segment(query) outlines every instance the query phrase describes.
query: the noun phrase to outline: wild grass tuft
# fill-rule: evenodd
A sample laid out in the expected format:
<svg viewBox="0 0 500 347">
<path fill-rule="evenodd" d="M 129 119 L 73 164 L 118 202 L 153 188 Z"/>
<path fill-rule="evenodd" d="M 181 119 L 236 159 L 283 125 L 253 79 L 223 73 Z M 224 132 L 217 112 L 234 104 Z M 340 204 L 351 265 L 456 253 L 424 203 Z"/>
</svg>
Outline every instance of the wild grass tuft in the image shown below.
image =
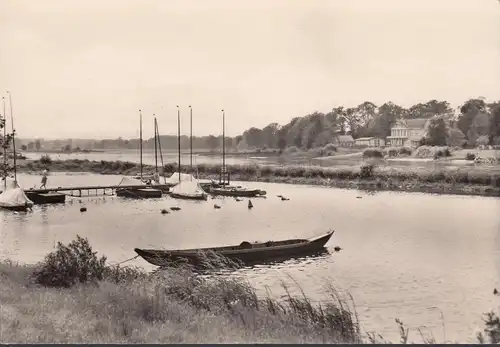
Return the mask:
<svg viewBox="0 0 500 347">
<path fill-rule="evenodd" d="M 61 244 L 36 267 L 15 265 L 11 263 L 0 264 L 0 301 L 2 305 L 2 314 L 0 318 L 0 342 L 45 343 L 199 343 L 236 342 L 282 342 L 297 343 L 318 342 L 336 343 L 341 342 L 352 343 L 362 341 L 356 316 L 333 289 L 331 299 L 319 304 L 314 304 L 304 295 L 297 297 L 290 294 L 283 300 L 258 296 L 255 288 L 246 281 L 231 275 L 230 270 L 240 266 L 218 256 L 206 255 L 206 265 L 209 270 L 219 269 L 222 263 L 229 267 L 221 272 L 210 271 L 202 273 L 185 264 L 172 264 L 168 267 L 148 274 L 138 269 L 107 265 L 105 257 L 99 257 L 92 249 L 86 239 L 79 237 L 68 245 Z"/>
</svg>

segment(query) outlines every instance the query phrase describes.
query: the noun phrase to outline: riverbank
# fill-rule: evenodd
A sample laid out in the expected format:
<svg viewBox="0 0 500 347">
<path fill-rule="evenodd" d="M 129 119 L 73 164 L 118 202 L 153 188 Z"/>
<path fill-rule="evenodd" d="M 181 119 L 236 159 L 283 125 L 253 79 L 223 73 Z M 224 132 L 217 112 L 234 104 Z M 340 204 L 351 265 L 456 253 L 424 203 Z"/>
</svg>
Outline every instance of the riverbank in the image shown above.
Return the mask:
<svg viewBox="0 0 500 347">
<path fill-rule="evenodd" d="M 331 300 L 323 302 L 320 306 L 313 304 L 305 297 L 288 297 L 280 301 L 270 298 L 258 298 L 255 289 L 245 281 L 220 275 L 201 277 L 186 265 L 149 274 L 137 269 L 107 265 L 105 257 L 98 257 L 85 239 L 78 238 L 67 245 L 58 244 L 58 248 L 47 256 L 43 262 L 35 266 L 23 266 L 5 262 L 0 264 L 0 301 L 2 305 L 0 319 L 0 343 L 355 343 L 361 341 L 357 320 L 355 315 L 333 289 Z"/>
<path fill-rule="evenodd" d="M 465 195 L 488 196 L 500 197 L 500 168 L 491 166 L 479 166 L 472 168 L 455 169 L 437 168 L 388 167 L 383 165 L 374 165 L 369 164 L 358 166 L 321 167 L 315 166 L 275 166 L 253 165 L 227 165 L 233 181 L 247 181 L 300 184 L 374 191 L 394 191 Z M 19 172 L 38 174 L 46 168 L 54 172 L 86 172 L 100 174 L 137 175 L 140 169 L 139 164 L 128 162 L 91 161 L 87 160 L 69 159 L 71 160 L 54 160 L 49 162 L 43 160 L 21 161 L 18 168 Z M 200 164 L 196 168 L 199 179 L 218 179 L 220 166 Z M 177 171 L 177 164 L 168 164 L 164 166 L 167 174 Z M 143 165 L 143 173 L 153 173 L 155 167 L 148 165 Z M 189 172 L 189 167 L 182 167 L 182 172 Z"/>
</svg>

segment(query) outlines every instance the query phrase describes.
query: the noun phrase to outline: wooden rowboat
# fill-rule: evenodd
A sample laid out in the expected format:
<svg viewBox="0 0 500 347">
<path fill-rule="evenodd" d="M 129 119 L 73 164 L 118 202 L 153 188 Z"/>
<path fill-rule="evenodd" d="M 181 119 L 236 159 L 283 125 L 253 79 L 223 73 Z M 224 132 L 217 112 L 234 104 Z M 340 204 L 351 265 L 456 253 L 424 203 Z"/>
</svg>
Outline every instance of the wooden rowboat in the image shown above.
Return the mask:
<svg viewBox="0 0 500 347">
<path fill-rule="evenodd" d="M 239 245 L 222 247 L 178 250 L 160 250 L 135 248 L 134 251 L 140 256 L 148 262 L 157 266 L 166 266 L 170 263 L 180 261 L 186 261 L 194 265 L 198 265 L 206 259 L 207 253 L 213 252 L 217 255 L 225 257 L 233 261 L 240 262 L 244 264 L 253 264 L 261 262 L 266 262 L 276 258 L 283 258 L 312 254 L 323 249 L 325 245 L 330 239 L 335 231 L 331 231 L 326 234 L 309 239 L 294 239 L 279 241 L 270 241 L 262 243 L 252 243 L 245 241 Z"/>
</svg>

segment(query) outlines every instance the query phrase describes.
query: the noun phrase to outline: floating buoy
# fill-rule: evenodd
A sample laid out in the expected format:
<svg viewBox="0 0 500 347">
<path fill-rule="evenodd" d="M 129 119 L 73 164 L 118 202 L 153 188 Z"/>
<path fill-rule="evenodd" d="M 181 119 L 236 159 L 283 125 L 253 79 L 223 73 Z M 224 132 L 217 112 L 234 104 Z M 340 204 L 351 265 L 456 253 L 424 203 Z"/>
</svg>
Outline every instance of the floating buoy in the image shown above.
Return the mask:
<svg viewBox="0 0 500 347">
<path fill-rule="evenodd" d="M 167 209 L 162 209 L 161 212 L 161 214 L 168 214 L 169 213 Z"/>
<path fill-rule="evenodd" d="M 498 290 L 495 288 L 494 287 L 493 293 L 494 295 L 498 295 Z"/>
<path fill-rule="evenodd" d="M 80 212 L 86 212 L 87 210 L 87 208 L 85 207 L 81 207 L 80 210 Z"/>
<path fill-rule="evenodd" d="M 178 211 L 182 209 L 179 207 L 171 207 L 170 209 L 173 211 Z"/>
<path fill-rule="evenodd" d="M 338 246 L 335 246 L 334 249 L 337 253 L 338 252 L 341 250 L 342 250 L 342 248 Z"/>
<path fill-rule="evenodd" d="M 249 209 L 253 208 L 253 205 L 250 199 L 248 202 L 248 207 Z"/>
<path fill-rule="evenodd" d="M 283 196 L 281 195 L 275 195 L 279 198 L 283 198 Z"/>
<path fill-rule="evenodd" d="M 243 200 L 238 197 L 235 197 L 235 200 L 239 202 Z"/>
<path fill-rule="evenodd" d="M 290 199 L 283 196 L 281 198 L 282 201 L 286 201 L 290 200 Z"/>
<path fill-rule="evenodd" d="M 360 196 L 355 197 L 358 199 L 359 199 L 363 198 Z"/>
<path fill-rule="evenodd" d="M 222 207 L 220 205 L 214 204 L 214 208 L 216 209 L 220 209 Z"/>
</svg>

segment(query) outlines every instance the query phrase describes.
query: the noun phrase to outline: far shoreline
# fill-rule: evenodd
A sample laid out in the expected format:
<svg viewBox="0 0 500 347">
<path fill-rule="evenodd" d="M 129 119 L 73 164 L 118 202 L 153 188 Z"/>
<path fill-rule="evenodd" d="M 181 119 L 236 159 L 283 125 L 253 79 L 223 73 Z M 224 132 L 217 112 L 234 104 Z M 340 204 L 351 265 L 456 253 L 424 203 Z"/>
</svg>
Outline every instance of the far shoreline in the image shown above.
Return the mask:
<svg viewBox="0 0 500 347">
<path fill-rule="evenodd" d="M 418 172 L 409 167 L 405 168 L 391 169 L 375 166 L 364 168 L 356 166 L 348 167 L 324 167 L 312 166 L 308 167 L 293 165 L 272 167 L 264 165 L 252 164 L 248 165 L 227 165 L 232 181 L 294 184 L 357 190 L 372 192 L 381 191 L 410 192 L 433 194 L 475 196 L 500 197 L 500 172 L 491 172 L 486 169 L 477 169 L 460 172 L 450 172 L 440 169 L 430 169 L 425 172 Z M 42 160 L 23 160 L 18 163 L 18 173 L 38 174 L 45 169 L 54 172 L 73 172 L 129 176 L 138 174 L 140 170 L 139 164 L 130 162 L 112 161 L 96 161 L 73 159 L 66 160 L 53 160 L 49 163 Z M 199 179 L 219 180 L 220 165 L 212 164 L 202 164 L 197 166 L 197 172 Z M 168 176 L 177 170 L 177 164 L 165 164 L 165 171 Z M 154 165 L 143 165 L 143 171 L 146 175 L 154 172 Z M 182 166 L 180 171 L 189 173 L 189 166 Z"/>
</svg>

